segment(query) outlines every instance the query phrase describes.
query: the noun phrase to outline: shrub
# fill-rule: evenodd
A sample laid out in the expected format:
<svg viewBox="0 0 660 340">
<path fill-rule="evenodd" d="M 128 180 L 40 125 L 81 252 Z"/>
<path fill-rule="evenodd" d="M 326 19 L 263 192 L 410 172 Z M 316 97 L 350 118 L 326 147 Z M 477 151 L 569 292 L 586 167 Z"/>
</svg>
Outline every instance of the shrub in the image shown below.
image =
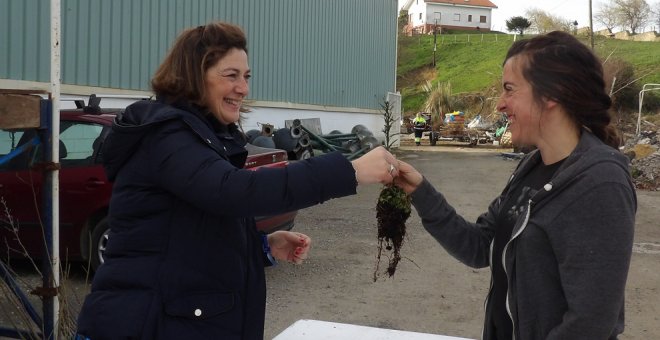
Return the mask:
<svg viewBox="0 0 660 340">
<path fill-rule="evenodd" d="M 613 108 L 618 111 L 622 109 L 635 109 L 638 105 L 638 94 L 641 88 L 636 78 L 633 66 L 628 62 L 621 59 L 609 59 L 603 63 L 604 72 L 604 76 L 606 84 L 606 90 L 612 94 Z"/>
</svg>

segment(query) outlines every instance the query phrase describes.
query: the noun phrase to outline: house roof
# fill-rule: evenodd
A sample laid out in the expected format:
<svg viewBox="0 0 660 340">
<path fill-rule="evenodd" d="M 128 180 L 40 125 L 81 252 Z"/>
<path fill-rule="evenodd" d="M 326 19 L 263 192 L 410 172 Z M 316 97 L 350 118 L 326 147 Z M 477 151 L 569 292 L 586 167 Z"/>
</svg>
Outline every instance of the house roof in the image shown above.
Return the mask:
<svg viewBox="0 0 660 340">
<path fill-rule="evenodd" d="M 497 8 L 497 6 L 488 0 L 425 0 L 426 3 L 436 3 L 441 4 L 458 5 L 462 5 L 480 7 Z"/>
</svg>

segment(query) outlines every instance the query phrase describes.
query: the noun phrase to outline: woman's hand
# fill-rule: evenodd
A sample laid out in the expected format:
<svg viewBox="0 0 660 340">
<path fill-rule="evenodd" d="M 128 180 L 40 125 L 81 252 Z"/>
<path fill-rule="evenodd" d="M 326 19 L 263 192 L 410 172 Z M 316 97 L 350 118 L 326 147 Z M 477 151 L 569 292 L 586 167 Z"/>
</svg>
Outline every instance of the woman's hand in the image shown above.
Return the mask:
<svg viewBox="0 0 660 340">
<path fill-rule="evenodd" d="M 395 179 L 393 183 L 402 189 L 408 194 L 412 193 L 423 181 L 423 176 L 413 167 L 409 164 L 402 161 L 398 161 L 398 175 Z"/>
<path fill-rule="evenodd" d="M 267 236 L 269 245 L 271 249 L 271 253 L 275 259 L 289 262 L 297 264 L 301 264 L 308 256 L 308 252 L 311 246 L 311 239 L 306 235 L 298 232 L 280 231 L 276 231 Z"/>
<path fill-rule="evenodd" d="M 391 183 L 394 178 L 398 173 L 398 163 L 395 157 L 383 147 L 380 146 L 373 149 L 359 158 L 351 162 L 356 172 L 356 179 L 359 184 L 372 184 L 379 183 L 386 184 Z"/>
</svg>

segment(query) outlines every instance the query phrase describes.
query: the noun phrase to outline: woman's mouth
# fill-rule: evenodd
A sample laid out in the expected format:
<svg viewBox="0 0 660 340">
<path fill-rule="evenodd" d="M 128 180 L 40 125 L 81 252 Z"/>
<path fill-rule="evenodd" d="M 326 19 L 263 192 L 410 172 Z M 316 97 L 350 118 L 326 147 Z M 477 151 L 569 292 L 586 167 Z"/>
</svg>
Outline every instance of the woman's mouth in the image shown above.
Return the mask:
<svg viewBox="0 0 660 340">
<path fill-rule="evenodd" d="M 225 98 L 223 101 L 228 104 L 232 106 L 239 107 L 241 107 L 240 106 L 242 102 L 241 100 Z"/>
</svg>

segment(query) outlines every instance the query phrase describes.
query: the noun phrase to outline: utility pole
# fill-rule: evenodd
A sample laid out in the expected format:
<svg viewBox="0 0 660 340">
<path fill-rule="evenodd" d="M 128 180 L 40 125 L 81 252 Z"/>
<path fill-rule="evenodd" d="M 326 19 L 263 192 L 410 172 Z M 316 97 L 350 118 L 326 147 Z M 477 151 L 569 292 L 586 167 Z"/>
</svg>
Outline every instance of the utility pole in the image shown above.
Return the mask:
<svg viewBox="0 0 660 340">
<path fill-rule="evenodd" d="M 590 36 L 590 41 L 592 52 L 594 49 L 594 37 L 593 24 L 592 5 L 592 0 L 589 0 L 589 16 Z"/>
<path fill-rule="evenodd" d="M 435 19 L 434 30 L 434 38 L 433 57 L 433 67 L 437 66 L 436 65 L 436 59 L 437 41 L 437 19 Z"/>
</svg>

